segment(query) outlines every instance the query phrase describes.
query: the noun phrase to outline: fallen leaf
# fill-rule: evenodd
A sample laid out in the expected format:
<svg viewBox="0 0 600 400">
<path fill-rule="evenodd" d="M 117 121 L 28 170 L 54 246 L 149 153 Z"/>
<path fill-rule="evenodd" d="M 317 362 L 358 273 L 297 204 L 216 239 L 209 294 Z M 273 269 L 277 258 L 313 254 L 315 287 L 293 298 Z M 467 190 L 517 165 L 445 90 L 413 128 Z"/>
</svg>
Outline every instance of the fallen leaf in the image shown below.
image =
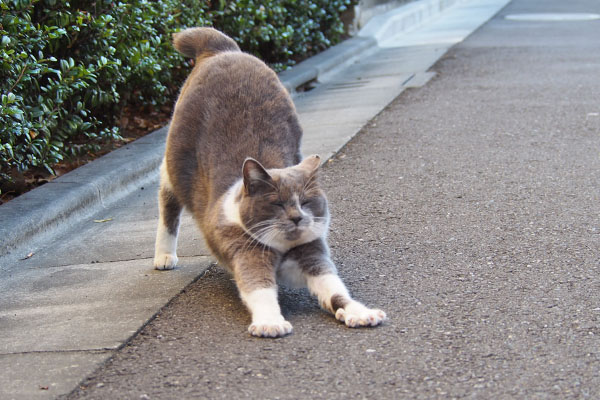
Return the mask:
<svg viewBox="0 0 600 400">
<path fill-rule="evenodd" d="M 108 217 L 110 218 L 102 219 L 93 220 L 94 223 L 103 223 L 108 222 L 113 220 L 113 218 L 112 217 Z"/>
<path fill-rule="evenodd" d="M 139 127 L 143 129 L 148 127 L 148 122 L 146 119 L 136 116 L 133 117 L 134 121 Z"/>
</svg>

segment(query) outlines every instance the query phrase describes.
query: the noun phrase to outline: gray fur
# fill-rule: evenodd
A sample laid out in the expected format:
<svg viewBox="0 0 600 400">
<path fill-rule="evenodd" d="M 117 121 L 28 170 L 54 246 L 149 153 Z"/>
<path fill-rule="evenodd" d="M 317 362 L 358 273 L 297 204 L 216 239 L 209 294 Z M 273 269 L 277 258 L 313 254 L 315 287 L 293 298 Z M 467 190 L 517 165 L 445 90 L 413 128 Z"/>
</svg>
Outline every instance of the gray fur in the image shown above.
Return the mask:
<svg viewBox="0 0 600 400">
<path fill-rule="evenodd" d="M 171 235 L 177 235 L 178 230 L 180 221 L 180 217 L 182 209 L 181 205 L 171 190 L 165 187 L 161 187 L 159 193 L 159 205 L 161 212 L 164 217 L 165 224 L 168 230 Z"/>
<path fill-rule="evenodd" d="M 289 95 L 274 72 L 258 59 L 242 52 L 230 38 L 211 28 L 191 28 L 174 36 L 174 46 L 186 56 L 195 57 L 195 65 L 184 85 L 176 104 L 168 135 L 165 156 L 166 175 L 161 185 L 159 206 L 167 231 L 176 236 L 181 208 L 185 207 L 193 216 L 203 233 L 208 246 L 221 265 L 232 272 L 242 297 L 259 289 L 270 289 L 276 286 L 277 271 L 286 259 L 299 267 L 298 272 L 308 277 L 335 272 L 325 239 L 329 218 L 326 198 L 317 181 L 318 155 L 301 161 L 300 144 L 302 133 L 294 106 Z M 271 327 L 252 328 L 251 333 L 259 335 L 279 335 L 290 331 L 291 327 L 288 322 Z"/>
<path fill-rule="evenodd" d="M 222 197 L 238 179 L 243 178 L 244 191 L 240 200 L 242 221 L 250 228 L 268 219 L 278 220 L 280 225 L 301 225 L 302 221 L 298 219 L 301 204 L 293 204 L 293 198 L 311 198 L 314 216 L 324 217 L 327 213 L 325 196 L 316 184 L 315 170 L 289 169 L 301 162 L 300 143 L 302 134 L 293 103 L 275 73 L 261 61 L 240 51 L 231 39 L 211 28 L 191 28 L 175 35 L 175 47 L 186 55 L 199 57 L 178 98 L 169 132 L 165 157 L 167 171 L 174 196 L 169 191 L 161 190 L 161 208 L 170 231 L 175 224 L 176 204 L 181 204 L 191 212 L 203 232 L 209 246 L 222 265 L 232 271 L 240 287 L 248 290 L 275 285 L 275 270 L 283 255 L 272 249 L 256 243 L 248 234 L 238 227 L 225 224 L 221 215 Z M 284 207 L 272 205 L 279 202 Z"/>
</svg>

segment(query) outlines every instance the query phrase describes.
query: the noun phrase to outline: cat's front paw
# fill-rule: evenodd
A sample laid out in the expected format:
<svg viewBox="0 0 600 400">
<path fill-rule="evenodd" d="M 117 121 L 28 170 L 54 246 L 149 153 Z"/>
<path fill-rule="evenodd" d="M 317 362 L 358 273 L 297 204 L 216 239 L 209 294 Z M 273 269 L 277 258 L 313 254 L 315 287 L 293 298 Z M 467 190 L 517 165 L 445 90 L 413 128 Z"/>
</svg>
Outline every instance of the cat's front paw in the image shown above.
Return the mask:
<svg viewBox="0 0 600 400">
<path fill-rule="evenodd" d="M 376 326 L 382 323 L 387 317 L 384 311 L 377 309 L 370 309 L 357 302 L 351 302 L 343 308 L 338 309 L 335 314 L 336 319 L 345 323 L 347 326 L 352 328 L 368 326 Z"/>
<path fill-rule="evenodd" d="M 292 332 L 293 329 L 291 324 L 287 321 L 283 319 L 275 321 L 260 321 L 254 322 L 249 326 L 248 330 L 251 335 L 259 337 L 272 337 L 270 338 L 280 337 L 284 336 Z"/>
<path fill-rule="evenodd" d="M 178 261 L 178 257 L 174 254 L 165 253 L 155 256 L 153 264 L 156 270 L 168 270 L 172 269 L 176 266 Z"/>
</svg>

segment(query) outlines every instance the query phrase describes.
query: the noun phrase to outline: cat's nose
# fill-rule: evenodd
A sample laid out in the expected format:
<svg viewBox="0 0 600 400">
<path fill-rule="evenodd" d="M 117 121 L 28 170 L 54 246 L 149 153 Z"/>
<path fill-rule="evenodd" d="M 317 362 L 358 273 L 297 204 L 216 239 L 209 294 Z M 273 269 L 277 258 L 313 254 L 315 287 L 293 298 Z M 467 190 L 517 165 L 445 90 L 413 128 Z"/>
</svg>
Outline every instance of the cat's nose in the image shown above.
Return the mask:
<svg viewBox="0 0 600 400">
<path fill-rule="evenodd" d="M 290 220 L 296 225 L 298 225 L 302 219 L 302 216 L 298 215 L 299 216 L 294 216 L 290 217 Z"/>
</svg>

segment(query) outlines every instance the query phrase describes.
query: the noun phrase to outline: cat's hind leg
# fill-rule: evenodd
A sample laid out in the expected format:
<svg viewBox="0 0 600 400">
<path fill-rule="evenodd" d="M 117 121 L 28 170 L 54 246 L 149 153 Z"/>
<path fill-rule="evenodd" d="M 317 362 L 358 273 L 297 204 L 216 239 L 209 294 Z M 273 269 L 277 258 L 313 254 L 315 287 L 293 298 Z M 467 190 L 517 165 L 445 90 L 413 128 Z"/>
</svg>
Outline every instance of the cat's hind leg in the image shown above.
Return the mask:
<svg viewBox="0 0 600 400">
<path fill-rule="evenodd" d="M 166 164 L 163 160 L 160 171 L 159 210 L 159 218 L 155 245 L 154 268 L 161 270 L 166 270 L 174 268 L 177 264 L 178 258 L 176 254 L 177 242 L 182 206 L 176 198 L 173 192 L 171 183 L 166 170 Z"/>
<path fill-rule="evenodd" d="M 304 275 L 309 291 L 318 298 L 321 307 L 333 313 L 337 319 L 343 322 L 349 327 L 376 326 L 382 323 L 386 318 L 386 314 L 382 310 L 369 308 L 352 298 L 344 284 L 337 274 L 336 268 L 329 256 L 327 244 L 320 239 L 291 250 L 283 261 L 283 266 L 295 263 Z"/>
</svg>

